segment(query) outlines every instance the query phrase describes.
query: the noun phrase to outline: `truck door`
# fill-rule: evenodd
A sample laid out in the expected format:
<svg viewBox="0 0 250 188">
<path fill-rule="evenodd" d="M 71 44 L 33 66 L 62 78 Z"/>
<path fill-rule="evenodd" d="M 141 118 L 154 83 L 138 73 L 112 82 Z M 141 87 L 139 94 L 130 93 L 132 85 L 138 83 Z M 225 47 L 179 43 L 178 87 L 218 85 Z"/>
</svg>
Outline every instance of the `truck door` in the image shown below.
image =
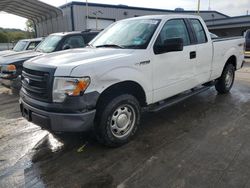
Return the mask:
<svg viewBox="0 0 250 188">
<path fill-rule="evenodd" d="M 193 29 L 196 41 L 196 54 L 197 62 L 195 65 L 195 75 L 197 82 L 197 84 L 201 84 L 209 81 L 211 75 L 211 71 L 213 54 L 213 48 L 211 40 L 206 35 L 206 33 L 199 19 L 190 19 L 190 22 L 189 20 L 192 29 Z"/>
<path fill-rule="evenodd" d="M 191 45 L 190 35 L 188 31 L 186 23 L 183 19 L 173 19 L 167 21 L 163 27 L 155 42 L 154 46 L 153 67 L 153 83 L 154 93 L 153 101 L 156 102 L 175 95 L 179 93 L 194 87 L 196 84 L 194 74 L 194 70 L 196 62 L 196 58 L 195 53 L 196 50 L 195 45 Z M 155 53 L 156 46 L 160 46 L 168 39 L 172 39 L 174 38 L 182 38 L 184 43 L 183 51 L 160 53 Z"/>
</svg>

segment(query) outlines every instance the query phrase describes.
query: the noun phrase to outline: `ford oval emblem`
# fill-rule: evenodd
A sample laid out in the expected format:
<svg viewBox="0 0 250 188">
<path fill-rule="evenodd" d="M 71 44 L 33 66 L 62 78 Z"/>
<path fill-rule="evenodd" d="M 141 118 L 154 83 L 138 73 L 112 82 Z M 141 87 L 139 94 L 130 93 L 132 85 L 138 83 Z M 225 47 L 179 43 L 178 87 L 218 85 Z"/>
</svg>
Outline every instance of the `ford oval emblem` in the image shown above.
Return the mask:
<svg viewBox="0 0 250 188">
<path fill-rule="evenodd" d="M 25 82 L 29 84 L 30 82 L 31 81 L 27 78 L 24 78 L 25 81 L 27 81 Z"/>
</svg>

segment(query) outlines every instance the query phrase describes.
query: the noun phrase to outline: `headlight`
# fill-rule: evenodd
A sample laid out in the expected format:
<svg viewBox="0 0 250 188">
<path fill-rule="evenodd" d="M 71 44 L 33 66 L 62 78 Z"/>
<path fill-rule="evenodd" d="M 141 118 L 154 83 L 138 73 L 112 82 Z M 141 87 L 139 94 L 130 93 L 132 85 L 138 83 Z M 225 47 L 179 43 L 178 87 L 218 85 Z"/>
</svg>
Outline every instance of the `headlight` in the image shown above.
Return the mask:
<svg viewBox="0 0 250 188">
<path fill-rule="evenodd" d="M 62 102 L 65 100 L 66 96 L 77 96 L 82 95 L 89 85 L 90 83 L 90 79 L 89 77 L 77 78 L 71 78 L 57 77 L 54 79 L 53 92 L 53 102 Z"/>
<path fill-rule="evenodd" d="M 4 65 L 0 66 L 0 74 L 2 78 L 6 78 L 13 77 L 16 73 L 16 66 L 14 65 L 9 64 L 11 65 Z"/>
</svg>

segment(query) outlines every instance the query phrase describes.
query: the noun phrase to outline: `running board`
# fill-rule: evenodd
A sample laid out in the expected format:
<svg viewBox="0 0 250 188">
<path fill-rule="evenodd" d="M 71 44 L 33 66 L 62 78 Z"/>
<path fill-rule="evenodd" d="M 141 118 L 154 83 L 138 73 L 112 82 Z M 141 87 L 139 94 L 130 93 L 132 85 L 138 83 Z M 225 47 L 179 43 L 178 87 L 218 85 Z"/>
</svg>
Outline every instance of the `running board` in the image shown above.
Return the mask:
<svg viewBox="0 0 250 188">
<path fill-rule="evenodd" d="M 155 104 L 148 106 L 145 110 L 145 111 L 152 112 L 157 112 L 163 109 L 173 105 L 182 101 L 188 98 L 200 93 L 208 90 L 212 86 L 202 86 L 204 87 L 194 88 L 192 89 L 180 94 L 165 100 L 159 102 Z"/>
</svg>

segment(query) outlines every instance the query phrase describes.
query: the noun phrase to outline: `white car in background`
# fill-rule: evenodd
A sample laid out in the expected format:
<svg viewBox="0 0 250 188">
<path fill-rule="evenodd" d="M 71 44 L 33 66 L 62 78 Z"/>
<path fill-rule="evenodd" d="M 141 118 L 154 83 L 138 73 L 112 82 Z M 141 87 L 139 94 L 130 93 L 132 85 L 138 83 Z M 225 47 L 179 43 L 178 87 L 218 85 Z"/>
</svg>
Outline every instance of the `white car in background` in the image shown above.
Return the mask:
<svg viewBox="0 0 250 188">
<path fill-rule="evenodd" d="M 13 54 L 17 52 L 25 51 L 27 50 L 31 50 L 35 49 L 35 47 L 44 39 L 42 38 L 36 38 L 32 39 L 27 39 L 19 40 L 16 44 L 12 50 L 8 50 L 0 51 L 0 56 L 8 55 Z"/>
</svg>

